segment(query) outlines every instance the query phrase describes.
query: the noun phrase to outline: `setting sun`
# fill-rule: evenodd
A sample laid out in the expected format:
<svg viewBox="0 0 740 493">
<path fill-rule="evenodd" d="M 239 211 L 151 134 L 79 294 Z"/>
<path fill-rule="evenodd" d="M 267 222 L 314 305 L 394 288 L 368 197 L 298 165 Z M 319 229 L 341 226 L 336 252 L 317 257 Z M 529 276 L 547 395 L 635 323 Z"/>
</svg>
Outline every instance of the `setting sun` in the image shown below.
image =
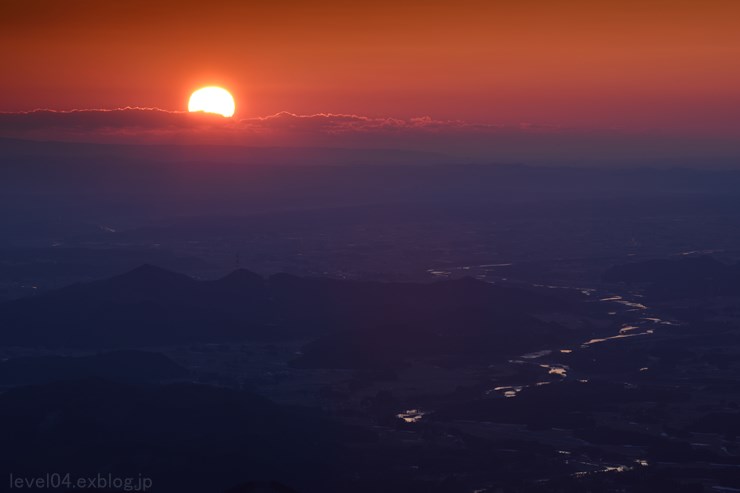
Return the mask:
<svg viewBox="0 0 740 493">
<path fill-rule="evenodd" d="M 203 112 L 220 114 L 225 117 L 230 117 L 234 115 L 235 109 L 235 103 L 231 94 L 223 88 L 210 86 L 202 88 L 195 91 L 190 97 L 188 107 L 188 112 Z"/>
</svg>

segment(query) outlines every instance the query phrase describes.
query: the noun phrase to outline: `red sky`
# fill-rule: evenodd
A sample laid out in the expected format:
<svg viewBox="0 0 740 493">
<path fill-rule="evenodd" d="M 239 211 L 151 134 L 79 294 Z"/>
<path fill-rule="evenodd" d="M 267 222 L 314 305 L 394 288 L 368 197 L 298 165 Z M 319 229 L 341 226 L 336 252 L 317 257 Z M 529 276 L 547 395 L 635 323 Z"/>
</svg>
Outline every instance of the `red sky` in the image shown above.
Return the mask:
<svg viewBox="0 0 740 493">
<path fill-rule="evenodd" d="M 284 110 L 299 113 L 327 112 L 464 119 L 500 123 L 539 122 L 575 124 L 668 124 L 678 117 L 735 121 L 740 95 L 740 2 L 725 0 L 673 1 L 573 1 L 329 2 L 184 2 L 57 0 L 3 2 L 0 28 L 5 75 L 0 83 L 3 95 L 0 111 L 15 111 L 46 107 L 58 109 L 137 106 L 183 109 L 190 90 L 204 84 L 221 83 L 236 93 L 242 116 L 266 115 Z"/>
<path fill-rule="evenodd" d="M 44 108 L 60 110 L 138 106 L 183 111 L 191 91 L 203 85 L 223 85 L 235 94 L 238 118 L 263 117 L 283 111 L 304 115 L 331 113 L 406 119 L 419 116 L 499 125 L 544 124 L 570 128 L 600 129 L 720 138 L 740 135 L 740 2 L 729 0 L 581 0 L 395 1 L 254 2 L 250 1 L 205 2 L 134 0 L 28 0 L 3 3 L 0 9 L 0 43 L 5 74 L 0 80 L 0 111 L 13 112 Z"/>
</svg>

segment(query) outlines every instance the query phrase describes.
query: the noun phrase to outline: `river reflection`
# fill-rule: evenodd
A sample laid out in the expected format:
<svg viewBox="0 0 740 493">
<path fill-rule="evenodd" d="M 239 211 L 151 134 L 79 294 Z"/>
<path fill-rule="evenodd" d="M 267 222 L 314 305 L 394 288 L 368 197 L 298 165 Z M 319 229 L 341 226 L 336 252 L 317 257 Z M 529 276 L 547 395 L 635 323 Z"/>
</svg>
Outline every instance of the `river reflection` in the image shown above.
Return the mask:
<svg viewBox="0 0 740 493">
<path fill-rule="evenodd" d="M 675 325 L 672 323 L 653 316 L 637 316 L 629 323 L 623 323 L 615 335 L 593 338 L 582 343 L 574 349 L 565 348 L 561 349 L 542 349 L 521 355 L 517 358 L 509 360 L 509 364 L 524 365 L 534 365 L 547 370 L 548 375 L 560 377 L 552 382 L 539 382 L 532 385 L 537 386 L 564 380 L 568 378 L 570 366 L 552 361 L 542 362 L 543 359 L 550 360 L 559 354 L 569 354 L 579 349 L 585 349 L 593 345 L 621 339 L 646 336 L 653 334 L 655 325 Z M 622 305 L 623 310 L 608 312 L 612 315 L 623 314 L 638 312 L 642 315 L 650 308 L 644 304 L 627 299 L 623 296 L 614 294 L 603 294 L 598 298 L 599 302 Z M 499 385 L 486 393 L 497 393 L 508 398 L 516 397 L 523 389 L 532 386 L 523 384 L 519 385 Z M 598 290 L 590 288 L 571 288 L 589 296 L 598 295 Z M 553 289 L 569 289 L 561 286 L 534 285 L 538 287 L 543 287 Z M 578 382 L 588 382 L 588 378 L 578 378 Z M 640 368 L 641 372 L 648 368 Z"/>
<path fill-rule="evenodd" d="M 415 423 L 421 420 L 426 413 L 424 411 L 416 409 L 410 409 L 396 415 L 396 417 L 403 420 L 408 423 Z"/>
</svg>

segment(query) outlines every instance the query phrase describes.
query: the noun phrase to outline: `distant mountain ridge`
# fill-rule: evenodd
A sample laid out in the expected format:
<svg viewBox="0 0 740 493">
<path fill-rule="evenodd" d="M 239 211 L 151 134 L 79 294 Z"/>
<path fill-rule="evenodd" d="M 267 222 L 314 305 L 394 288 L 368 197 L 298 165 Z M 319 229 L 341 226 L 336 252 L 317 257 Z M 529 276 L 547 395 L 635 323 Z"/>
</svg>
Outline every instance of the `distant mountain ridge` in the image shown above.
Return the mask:
<svg viewBox="0 0 740 493">
<path fill-rule="evenodd" d="M 340 439 L 346 440 L 352 429 L 329 421 L 319 414 L 277 404 L 253 393 L 193 384 L 133 385 L 96 379 L 83 379 L 17 388 L 0 394 L 0 435 L 5 446 L 0 449 L 0 460 L 2 472 L 19 471 L 40 476 L 58 468 L 73 475 L 93 477 L 101 471 L 118 476 L 135 476 L 131 471 L 153 478 L 154 490 L 195 492 L 222 491 L 251 478 L 292 477 L 299 485 L 332 475 L 333 465 L 342 459 Z"/>
<path fill-rule="evenodd" d="M 114 144 L 82 142 L 45 141 L 5 138 L 0 138 L 0 162 L 4 159 L 13 159 L 44 158 L 59 162 L 71 159 L 90 159 L 116 162 L 131 159 L 156 162 L 196 162 L 262 164 L 276 165 L 287 164 L 318 165 L 429 164 L 457 163 L 459 159 L 437 152 L 387 148 L 300 147 L 283 147 L 206 144 Z"/>
<path fill-rule="evenodd" d="M 0 304 L 0 345 L 89 348 L 119 348 L 187 343 L 297 338 L 310 339 L 344 333 L 341 337 L 380 338 L 391 344 L 395 337 L 403 345 L 420 336 L 465 345 L 469 335 L 471 342 L 485 333 L 496 334 L 502 348 L 508 345 L 500 336 L 502 331 L 517 335 L 550 333 L 554 327 L 534 319 L 533 314 L 573 310 L 566 302 L 519 288 L 498 286 L 469 278 L 424 284 L 368 282 L 299 277 L 287 274 L 278 274 L 265 278 L 245 270 L 237 270 L 220 279 L 203 281 L 150 265 L 144 265 L 127 273 L 107 279 L 73 285 L 32 297 Z"/>
</svg>

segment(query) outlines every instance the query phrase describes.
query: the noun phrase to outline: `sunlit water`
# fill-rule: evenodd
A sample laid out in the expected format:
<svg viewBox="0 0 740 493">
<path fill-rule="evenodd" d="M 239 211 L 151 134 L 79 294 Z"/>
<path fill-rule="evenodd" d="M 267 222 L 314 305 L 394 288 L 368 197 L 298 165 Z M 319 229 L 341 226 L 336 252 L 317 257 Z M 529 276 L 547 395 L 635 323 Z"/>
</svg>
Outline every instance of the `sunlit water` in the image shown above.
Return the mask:
<svg viewBox="0 0 740 493">
<path fill-rule="evenodd" d="M 618 306 L 622 309 L 609 311 L 610 316 L 620 313 L 634 313 L 638 315 L 631 323 L 622 325 L 614 335 L 590 339 L 572 348 L 548 348 L 530 352 L 509 361 L 510 364 L 525 365 L 535 365 L 547 370 L 547 374 L 556 380 L 537 382 L 533 386 L 539 386 L 565 380 L 570 377 L 570 369 L 567 365 L 549 361 L 541 362 L 542 359 L 550 360 L 558 354 L 568 354 L 579 349 L 584 349 L 596 344 L 602 344 L 621 339 L 648 336 L 653 335 L 655 325 L 675 325 L 674 323 L 652 316 L 647 305 L 621 295 L 612 293 L 599 295 L 599 291 L 594 288 L 536 284 L 532 287 L 562 290 L 575 290 L 585 296 L 593 297 L 599 302 Z M 466 275 L 480 269 L 492 269 L 513 265 L 509 263 L 493 263 L 473 266 L 465 266 L 455 269 L 446 270 L 429 268 L 428 273 L 436 278 L 453 278 L 456 271 L 465 271 Z M 513 383 L 508 385 L 500 385 L 488 390 L 486 395 L 497 395 L 507 398 L 514 398 L 524 389 L 533 385 Z M 425 413 L 414 410 L 407 410 L 397 416 L 407 422 L 414 423 L 420 421 Z M 475 275 L 476 278 L 490 282 L 494 282 L 486 275 Z M 576 377 L 578 382 L 588 382 L 588 378 Z M 498 281 L 505 281 L 505 278 L 497 277 Z M 639 371 L 646 371 L 648 368 L 640 368 Z"/>
</svg>

